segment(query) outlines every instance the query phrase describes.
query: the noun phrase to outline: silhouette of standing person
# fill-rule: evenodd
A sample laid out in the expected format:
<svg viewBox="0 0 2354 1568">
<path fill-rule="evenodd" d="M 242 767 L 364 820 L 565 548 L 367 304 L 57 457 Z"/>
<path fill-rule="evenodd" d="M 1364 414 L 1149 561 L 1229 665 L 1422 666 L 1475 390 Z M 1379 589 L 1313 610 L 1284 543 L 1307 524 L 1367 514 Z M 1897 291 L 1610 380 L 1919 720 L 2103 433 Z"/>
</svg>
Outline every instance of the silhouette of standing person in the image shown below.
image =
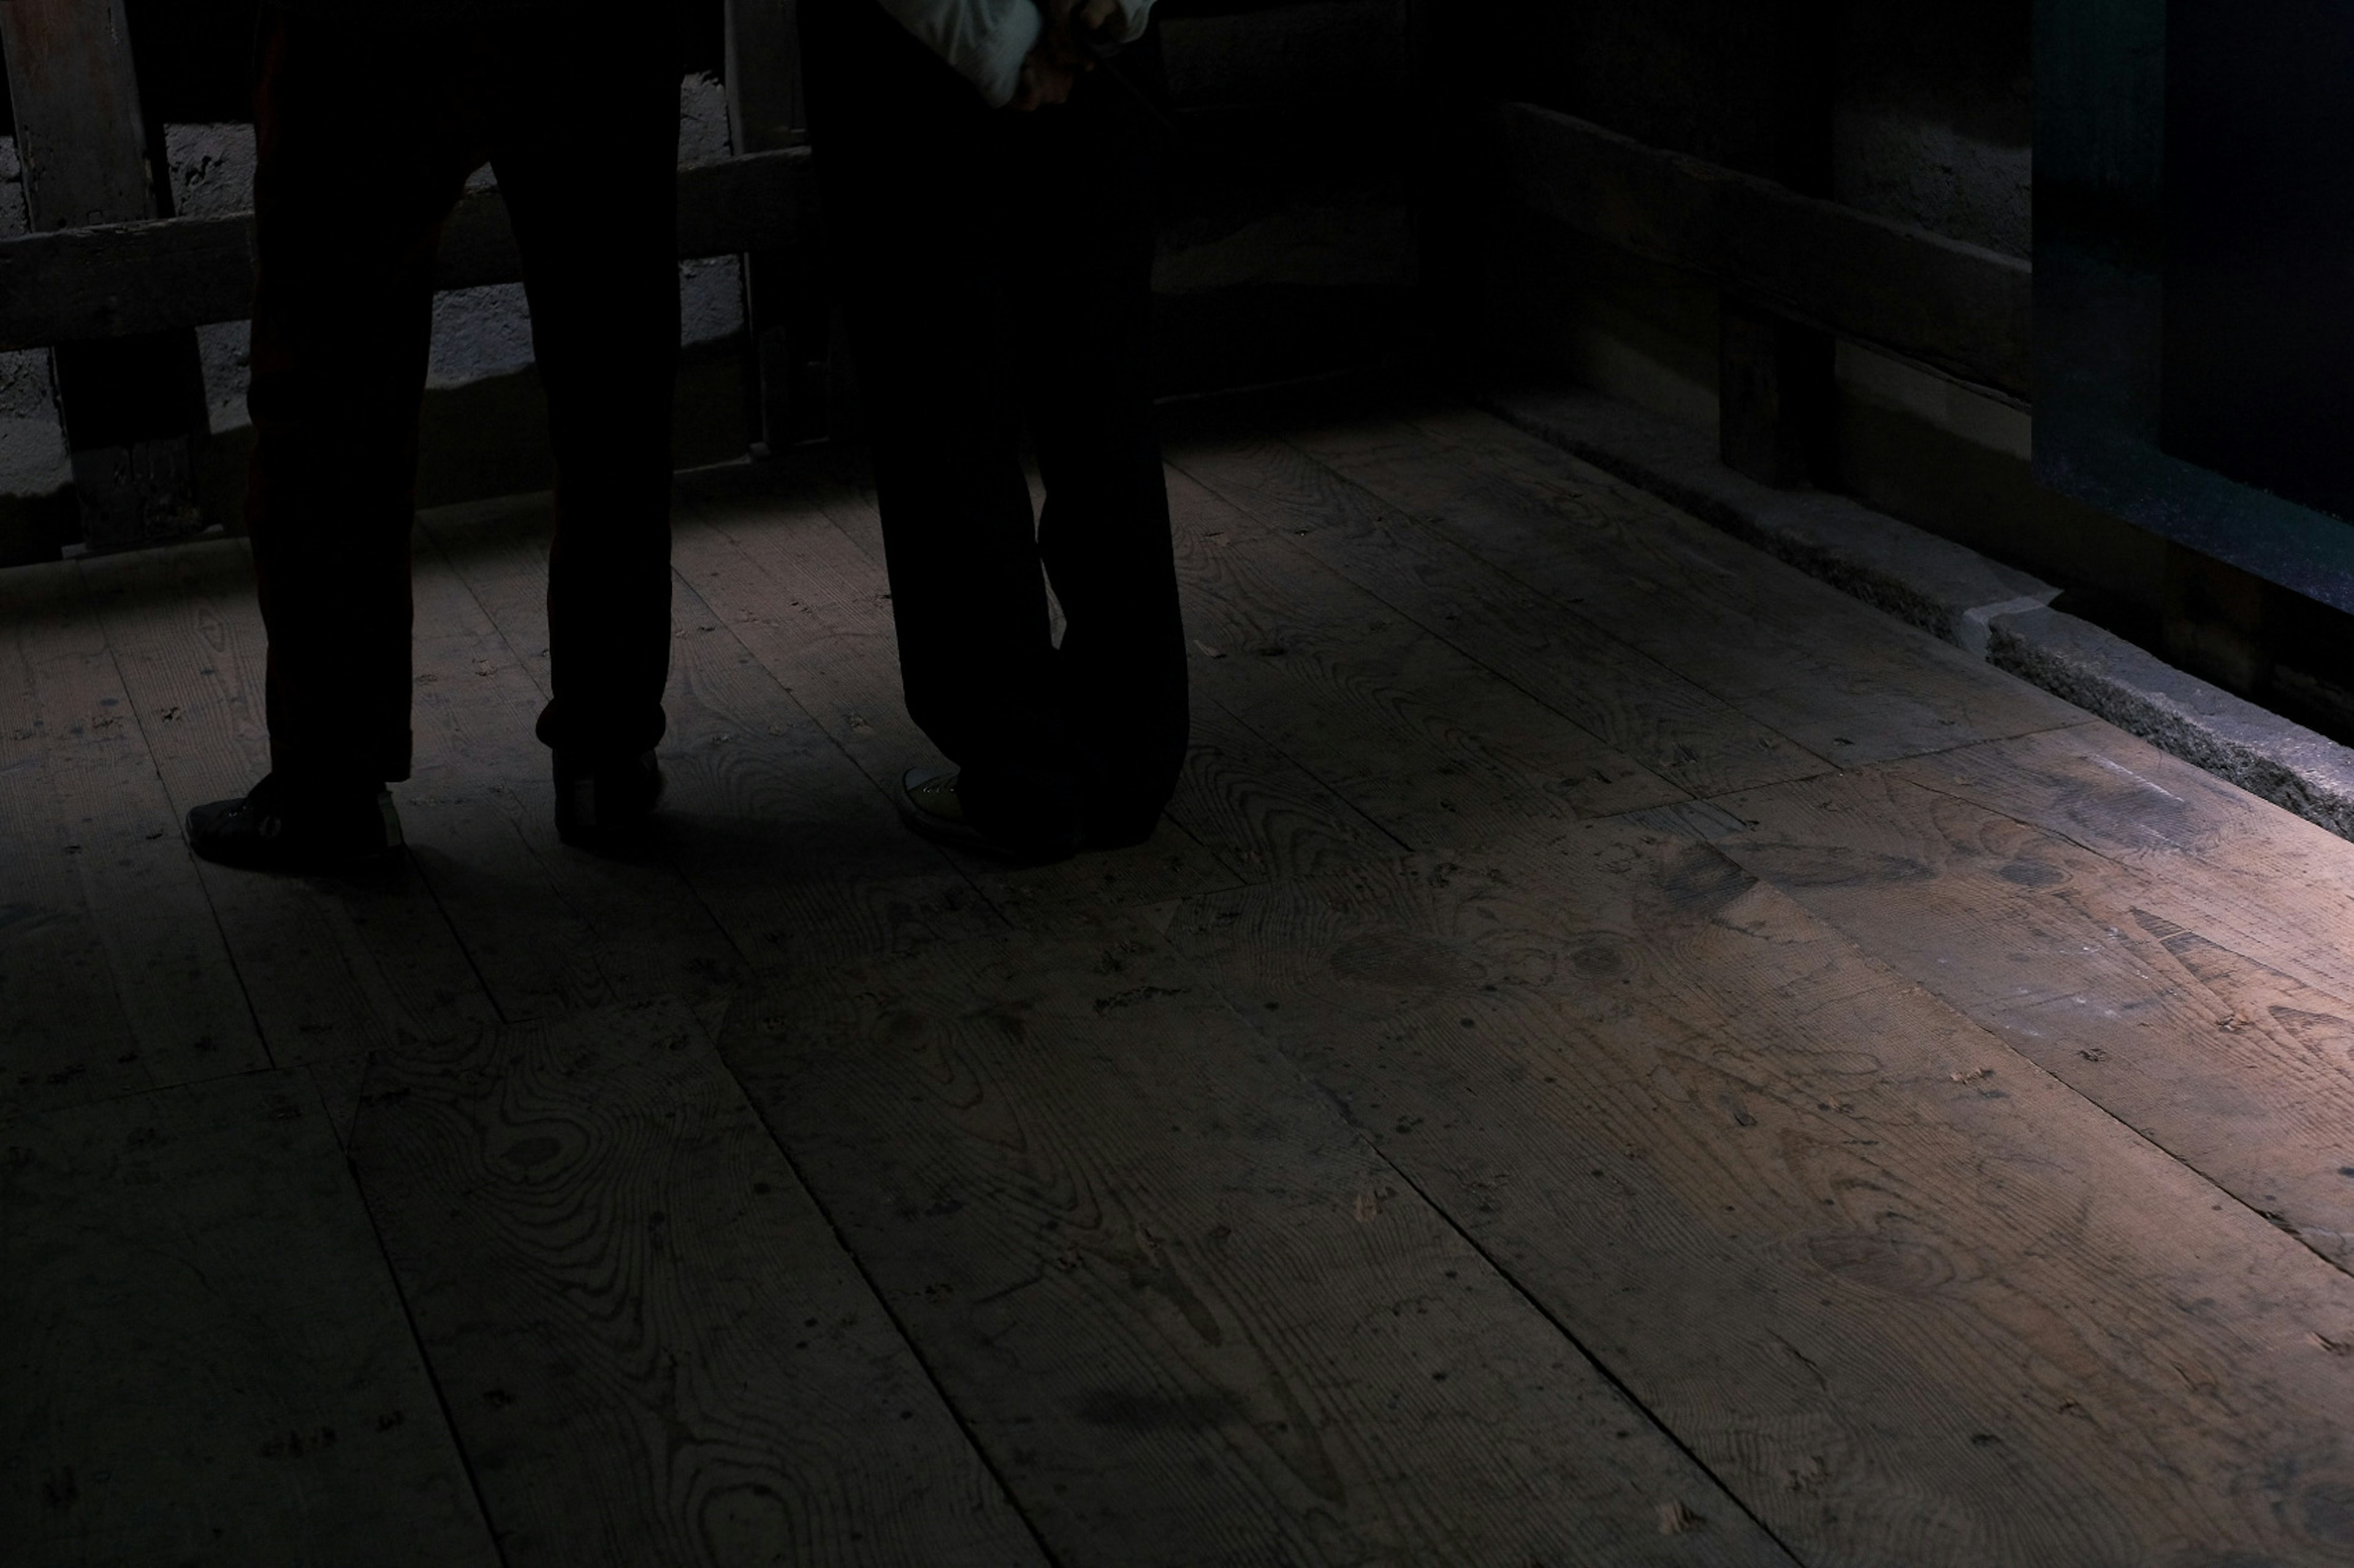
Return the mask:
<svg viewBox="0 0 2354 1568">
<path fill-rule="evenodd" d="M 553 693 L 536 731 L 554 752 L 557 823 L 569 841 L 595 842 L 642 822 L 662 791 L 652 748 L 662 735 L 670 641 L 669 514 L 672 402 L 680 314 L 674 234 L 680 69 L 677 22 L 667 4 L 583 10 L 539 0 L 266 5 L 258 41 L 256 255 L 249 403 L 255 432 L 246 508 L 268 649 L 269 774 L 246 795 L 191 810 L 189 842 L 207 859 L 269 870 L 327 871 L 378 864 L 399 854 L 403 840 L 387 784 L 410 775 L 410 566 L 419 402 L 429 345 L 435 249 L 471 172 L 489 163 L 514 226 L 554 448 L 556 529 L 547 588 Z"/>
<path fill-rule="evenodd" d="M 1148 379 L 1154 180 L 1167 122 L 1148 104 L 1161 79 L 1147 0 L 802 0 L 801 14 L 816 164 L 870 432 L 908 712 L 955 768 L 909 771 L 896 789 L 902 816 L 918 832 L 969 847 L 1038 860 L 1145 840 L 1174 788 L 1188 741 L 1186 662 L 1163 474 Z M 1025 423 L 1045 489 L 1044 511 L 1034 516 L 1022 457 Z M 1051 637 L 1047 584 L 1066 621 L 1059 646 Z M 1097 56 L 1123 45 L 1111 67 L 1093 69 Z"/>
</svg>

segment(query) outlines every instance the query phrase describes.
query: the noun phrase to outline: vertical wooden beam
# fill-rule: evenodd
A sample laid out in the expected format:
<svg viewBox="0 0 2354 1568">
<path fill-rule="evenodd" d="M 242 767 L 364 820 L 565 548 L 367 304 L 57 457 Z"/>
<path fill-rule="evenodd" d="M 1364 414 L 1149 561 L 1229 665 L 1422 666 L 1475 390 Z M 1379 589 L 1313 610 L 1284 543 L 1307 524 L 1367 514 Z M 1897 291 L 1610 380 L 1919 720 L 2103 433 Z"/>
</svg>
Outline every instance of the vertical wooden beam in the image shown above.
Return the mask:
<svg viewBox="0 0 2354 1568">
<path fill-rule="evenodd" d="M 2271 604 L 2276 591 L 2263 580 L 2237 567 L 2170 541 L 2167 545 L 2161 630 L 2164 652 L 2171 662 L 2225 689 L 2260 702 L 2269 699 L 2278 636 Z"/>
<path fill-rule="evenodd" d="M 1416 70 L 1422 130 L 1410 139 L 1409 179 L 1417 251 L 1417 310 L 1433 364 L 1443 370 L 1455 365 L 1474 374 L 1490 330 L 1489 284 L 1501 207 L 1479 134 L 1479 111 L 1495 91 L 1472 67 L 1477 37 L 1486 27 L 1501 26 L 1511 37 L 1530 20 L 1524 0 L 1511 0 L 1498 10 L 1476 16 L 1449 0 L 1405 0 L 1408 51 Z"/>
<path fill-rule="evenodd" d="M 796 0 L 726 0 L 726 35 L 724 69 L 734 151 L 738 154 L 799 145 L 806 139 L 807 119 L 801 72 Z"/>
<path fill-rule="evenodd" d="M 5 55 L 31 227 L 37 231 L 164 217 L 164 175 L 152 159 L 122 0 L 0 0 L 0 55 Z M 195 500 L 193 440 L 204 431 L 201 373 L 193 333 L 184 331 L 58 347 L 54 363 L 86 540 L 92 547 L 114 547 L 188 532 L 200 524 Z"/>
<path fill-rule="evenodd" d="M 152 216 L 144 129 L 120 0 L 0 0 L 0 50 L 5 50 L 28 207 L 35 229 L 68 228 Z"/>
<path fill-rule="evenodd" d="M 1835 455 L 1832 429 L 1835 344 L 1828 333 L 1782 318 L 1729 292 L 1721 301 L 1720 320 L 1719 419 L 1721 459 L 1735 471 L 1777 487 L 1830 483 Z M 1762 58 L 1772 75 L 1767 175 L 1802 195 L 1829 196 L 1833 184 L 1833 113 L 1837 87 L 1837 33 L 1833 0 L 1771 0 L 1772 48 Z"/>
<path fill-rule="evenodd" d="M 1721 460 L 1734 470 L 1771 485 L 1787 488 L 1828 482 L 1831 464 L 1830 422 L 1834 344 L 1829 333 L 1787 321 L 1727 291 L 1720 304 L 1719 422 Z"/>
<path fill-rule="evenodd" d="M 748 317 L 759 401 L 758 438 L 771 450 L 818 438 L 827 432 L 827 366 L 831 310 L 824 288 L 822 260 L 815 243 L 803 241 L 783 249 L 756 252 L 744 257 Z M 808 122 L 801 77 L 796 0 L 726 0 L 725 74 L 732 148 L 738 155 L 805 144 Z"/>
</svg>

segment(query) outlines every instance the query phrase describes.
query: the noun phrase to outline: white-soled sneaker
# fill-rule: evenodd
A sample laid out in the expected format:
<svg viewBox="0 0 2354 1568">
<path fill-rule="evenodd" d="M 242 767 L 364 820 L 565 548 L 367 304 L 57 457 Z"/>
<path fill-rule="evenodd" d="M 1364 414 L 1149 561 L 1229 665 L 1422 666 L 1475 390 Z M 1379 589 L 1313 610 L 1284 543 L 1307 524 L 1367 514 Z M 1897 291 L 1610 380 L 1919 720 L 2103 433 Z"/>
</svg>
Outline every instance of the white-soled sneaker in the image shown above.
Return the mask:
<svg viewBox="0 0 2354 1568">
<path fill-rule="evenodd" d="M 894 800 L 902 819 L 912 831 L 949 846 L 1008 860 L 1041 863 L 1067 858 L 1077 847 L 1076 843 L 1030 848 L 1002 840 L 968 820 L 958 789 L 960 773 L 950 769 L 912 768 L 902 774 Z"/>
</svg>

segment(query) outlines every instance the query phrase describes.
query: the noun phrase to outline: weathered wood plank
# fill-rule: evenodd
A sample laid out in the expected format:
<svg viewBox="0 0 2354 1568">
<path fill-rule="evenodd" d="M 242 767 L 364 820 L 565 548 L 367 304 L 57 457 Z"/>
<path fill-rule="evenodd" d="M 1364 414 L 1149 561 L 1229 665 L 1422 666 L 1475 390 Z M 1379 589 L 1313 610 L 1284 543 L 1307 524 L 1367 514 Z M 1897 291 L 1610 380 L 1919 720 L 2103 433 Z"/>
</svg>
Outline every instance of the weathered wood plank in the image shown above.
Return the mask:
<svg viewBox="0 0 2354 1568">
<path fill-rule="evenodd" d="M 729 0 L 724 6 L 725 50 L 724 76 L 732 149 L 738 154 L 799 145 L 806 136 L 808 122 L 798 26 L 798 0 L 762 5 Z"/>
<path fill-rule="evenodd" d="M 2282 1563 L 2330 1562 L 2349 1545 L 2354 1361 L 2333 1349 L 2354 1326 L 2354 1282 L 1710 849 L 1617 824 L 1585 824 L 1500 853 L 1412 862 L 1393 875 L 1218 895 L 1178 912 L 1171 935 L 1224 969 L 1225 991 L 1341 1101 L 1357 1125 L 1807 1562 L 1831 1564 L 2223 1563 L 2235 1552 Z"/>
<path fill-rule="evenodd" d="M 2206 927 L 2215 902 L 1975 802 L 1878 769 L 1731 797 L 1714 803 L 1733 818 L 1709 835 L 1723 853 L 2106 1110 L 2343 1267 L 2354 1265 L 2354 1182 L 2346 1176 L 2354 1116 L 2354 1004 L 2251 955 L 2233 931 Z M 2071 736 L 2092 758 L 2105 748 L 2096 727 Z M 2262 918 L 2244 895 L 2229 901 L 2243 927 Z M 2339 844 L 2339 883 L 2354 879 L 2354 847 Z M 2249 821 L 2249 850 L 2228 856 L 2243 865 L 2263 851 Z M 2296 921 L 2264 923 L 2297 940 Z"/>
<path fill-rule="evenodd" d="M 373 891 L 192 869 L 176 847 L 179 800 L 234 792 L 259 772 L 259 641 L 235 545 L 0 579 L 0 698 L 50 701 L 82 727 L 69 785 L 20 765 L 39 712 L 0 729 L 0 879 L 38 836 L 87 814 L 171 828 L 134 866 L 47 872 L 57 906 L 143 919 L 112 877 L 214 891 L 229 951 L 308 1072 L 261 1078 L 292 1107 L 356 1105 L 366 1044 L 395 1059 L 374 1117 L 404 1118 L 408 1260 L 433 1287 L 461 1435 L 514 1462 L 515 1560 L 598 1559 L 610 1519 L 700 1520 L 726 1552 L 958 1562 L 958 1551 L 865 1533 L 846 1483 L 723 1489 L 786 1467 L 760 1425 L 812 1351 L 857 1392 L 838 1339 L 713 1329 L 696 1304 L 801 1273 L 696 1264 L 738 1238 L 749 1114 L 660 1116 L 732 1094 L 706 1053 L 669 1054 L 603 1000 L 695 979 L 676 911 L 710 909 L 749 948 L 778 933 L 795 980 L 730 1006 L 720 984 L 695 1007 L 727 1051 L 1055 1561 L 1714 1561 L 1767 1549 L 1747 1510 L 1804 1559 L 1831 1564 L 2333 1563 L 2351 1550 L 2354 1280 L 2312 1254 L 2341 1245 L 2354 961 L 2342 942 L 2351 849 L 2072 713 L 2073 727 L 1943 750 L 1935 736 L 2018 719 L 2002 683 L 1948 670 L 1879 616 L 1828 612 L 1748 552 L 1564 462 L 1453 417 L 1299 437 L 1337 478 L 1272 447 L 1236 460 L 1283 505 L 1199 576 L 1321 637 L 1352 605 L 1370 668 L 1415 593 L 1449 650 L 1443 601 L 1522 574 L 1536 596 L 1500 600 L 1536 639 L 1553 605 L 1617 639 L 1729 644 L 1724 708 L 1898 727 L 1897 762 L 1593 823 L 1522 808 L 1513 776 L 1469 775 L 1487 821 L 1446 860 L 1394 864 L 1378 831 L 1253 731 L 1262 724 L 1414 800 L 1429 732 L 1204 633 L 1208 723 L 1177 815 L 1216 849 L 1186 874 L 1027 902 L 986 882 L 1023 932 L 912 946 L 856 886 L 891 854 L 933 854 L 893 824 L 875 781 L 908 761 L 867 498 L 841 483 L 780 503 L 750 470 L 693 477 L 683 506 L 673 814 L 646 860 L 591 861 L 543 842 L 546 781 L 527 722 L 546 682 L 537 504 L 436 517 L 419 577 L 419 779 L 403 791 L 424 873 Z M 1404 670 L 1426 705 L 1564 722 L 1541 641 L 1509 682 L 1502 636 L 1482 654 Z M 77 1510 L 149 1529 L 179 1483 L 76 1462 Z M 1360 470 L 1405 486 L 1447 464 L 1490 464 L 1488 513 L 1350 487 Z M 164 779 L 98 720 L 114 652 Z M 129 1131 L 71 1175 L 78 1190 L 139 1192 Z M 567 1284 L 645 1280 L 646 1318 L 597 1318 Z M 539 1029 L 481 1035 L 493 999 L 568 1014 Z M 490 983 L 434 1001 L 461 939 Z M 1583 1345 L 1700 1463 L 1594 1380 Z M 842 1460 L 868 1495 L 896 1497 L 902 1473 Z M 503 1152 L 553 1138 L 562 1181 Z M 897 1407 L 826 1447 L 893 1441 Z M 663 1380 L 643 1322 L 689 1343 Z M 1755 885 L 1691 838 L 1712 838 L 1790 895 Z M 716 1439 L 662 1447 L 665 1408 Z M 98 1533 L 36 1561 L 111 1561 Z M 1314 886 L 1209 888 L 1340 869 Z M 41 1469 L 12 1505 L 42 1529 Z M 762 1401 L 752 1423 L 722 1418 L 736 1387 Z M 1821 671 L 1877 673 L 1862 703 Z M 538 1353 L 561 1330 L 596 1356 Z M 163 1026 L 176 991 L 139 988 Z"/>
<path fill-rule="evenodd" d="M 1132 1565 L 1264 1563 L 1781 1562 L 1779 1551 L 1341 1122 L 1331 1109 L 1148 932 L 1073 911 L 1055 932 L 960 944 L 777 993 L 737 1013 L 722 1048 L 1058 1561 Z"/>
<path fill-rule="evenodd" d="M 1370 857 L 1384 858 L 1405 846 L 1197 689 L 1193 694 L 1192 736 L 1186 766 L 1168 811 L 1170 819 L 1231 871 L 1233 882 L 1273 880 L 1333 871 Z M 867 561 L 865 577 L 879 593 L 885 554 L 874 493 L 862 474 L 836 472 L 816 491 L 820 511 Z M 1002 906 L 1016 911 L 1034 895 L 1029 880 L 1018 877 L 991 885 Z M 825 552 L 847 576 L 859 576 L 834 543 Z M 803 581 L 798 557 L 791 581 Z M 1033 476 L 1034 493 L 1043 497 L 1043 485 Z"/>
<path fill-rule="evenodd" d="M 161 127 L 148 123 L 137 79 L 122 0 L 7 0 L 0 5 L 0 53 L 7 68 L 27 217 L 34 236 L 65 228 L 155 219 L 169 197 L 160 187 Z M 177 330 L 101 344 L 52 337 L 51 376 L 69 440 L 83 535 L 93 546 L 122 546 L 196 531 L 198 521 L 190 438 L 204 434 L 200 367 L 194 334 L 182 323 Z"/>
<path fill-rule="evenodd" d="M 2201 929 L 2338 995 L 2354 994 L 2354 956 L 2343 936 L 2349 907 L 2347 841 L 2110 726 L 2094 723 L 1969 748 L 1946 762 L 1915 758 L 1891 768 L 1903 779 L 2026 822 L 2137 871 L 2164 889 Z"/>
<path fill-rule="evenodd" d="M 283 877 L 197 863 L 197 870 L 275 1065 L 294 1067 L 390 1044 L 404 1033 L 429 1038 L 496 1022 L 496 1010 L 425 883 L 412 868 L 371 878 L 315 879 Z M 241 794 L 269 770 L 263 698 L 264 640 L 243 541 L 223 541 L 86 560 L 80 567 L 131 701 L 137 706 L 175 822 L 195 804 Z"/>
<path fill-rule="evenodd" d="M 0 239 L 0 350 L 102 338 L 245 318 L 253 286 L 249 213 L 101 226 Z M 785 149 L 684 167 L 680 170 L 678 252 L 682 260 L 777 246 L 810 235 L 811 178 L 807 149 Z M 461 202 L 444 231 L 436 273 L 437 287 L 449 289 L 516 281 L 522 270 L 503 198 L 493 190 L 472 193 Z"/>
<path fill-rule="evenodd" d="M 107 961 L 106 947 L 74 862 L 89 848 L 61 806 L 52 774 L 61 756 L 82 747 L 89 719 L 82 714 L 44 714 L 34 672 L 55 660 L 80 593 L 70 567 L 29 569 L 0 579 L 6 637 L 0 644 L 0 692 L 5 694 L 7 717 L 0 730 L 0 1044 L 5 1044 L 14 1101 L 37 1101 L 53 1095 L 80 1098 L 86 1083 L 101 1097 L 145 1076 L 117 1058 L 136 1053 L 135 1038 Z M 242 1065 L 265 1065 L 255 1050 Z"/>
<path fill-rule="evenodd" d="M 1545 705 L 1681 788 L 1703 795 L 1811 775 L 1829 766 L 1797 743 L 1753 721 L 1661 664 L 1596 628 L 1584 616 L 1434 534 L 1286 442 L 1231 440 L 1179 447 L 1174 461 L 1189 476 Z"/>
<path fill-rule="evenodd" d="M 1484 414 L 1460 413 L 1301 437 L 1301 444 L 1356 484 L 1594 623 L 1747 715 L 1836 764 L 1852 766 L 2082 722 L 2084 712 L 1908 627 Z"/>
<path fill-rule="evenodd" d="M 1684 792 L 1575 725 L 1545 709 L 1323 567 L 1181 473 L 1170 486 L 1190 631 L 1197 645 L 1194 681 L 1203 692 L 1405 843 L 1426 849 L 1475 841 L 1481 833 L 1527 821 L 1609 814 L 1683 799 Z"/>
<path fill-rule="evenodd" d="M 1405 846 L 1385 830 L 1215 703 L 1194 703 L 1188 755 L 1172 815 L 1208 851 L 1236 872 L 1236 882 L 1277 881 L 1330 874 L 1396 853 Z"/>
<path fill-rule="evenodd" d="M 670 705 L 677 726 L 677 796 L 667 809 L 683 872 L 760 970 L 811 969 L 1002 927 L 1002 916 L 954 858 L 907 831 L 891 807 L 711 608 L 683 586 L 677 597 L 682 623 Z"/>
<path fill-rule="evenodd" d="M 0 1124 L 0 1403 L 10 1412 L 0 1442 L 0 1535 L 12 1563 L 61 1565 L 178 1563 L 493 1565 L 500 1563 L 341 1152 L 300 1075 L 267 1072 L 64 1110 L 16 1115 Z"/>
<path fill-rule="evenodd" d="M 880 532 L 870 504 L 848 485 L 825 482 L 805 462 L 769 478 L 752 471 L 699 475 L 695 501 L 684 509 L 674 553 L 682 576 L 887 800 L 905 769 L 938 759 L 938 755 L 905 713 L 887 584 L 876 543 L 872 556 L 845 529 Z M 1154 902 L 1243 881 L 1249 872 L 1207 850 L 1186 824 L 1200 803 L 1181 796 L 1154 839 L 1140 846 L 1050 866 L 1013 867 L 968 857 L 960 866 L 995 906 L 1009 913 L 1078 899 L 1129 905 Z"/>
<path fill-rule="evenodd" d="M 1481 143 L 1497 194 L 1585 233 L 1650 259 L 1702 273 L 1792 319 L 1903 355 L 1962 378 L 2026 398 L 2032 391 L 2032 270 L 2028 262 L 1638 142 L 1585 121 L 1524 102 L 1499 106 L 1486 118 Z"/>
<path fill-rule="evenodd" d="M 152 217 L 154 192 L 149 177 L 144 119 L 121 0 L 7 0 L 0 5 L 0 56 L 5 56 L 27 208 L 37 231 Z"/>
<path fill-rule="evenodd" d="M 748 964 L 758 969 L 820 963 L 966 934 L 996 923 L 984 900 L 935 849 L 907 835 L 882 800 L 689 587 L 673 587 L 673 672 L 665 704 L 671 726 L 658 752 L 670 782 L 645 853 L 673 868 Z M 547 689 L 544 563 L 550 523 L 542 497 L 438 512 L 429 520 L 458 573 L 540 692 Z M 617 895 L 616 916 L 627 919 L 626 895 Z"/>
<path fill-rule="evenodd" d="M 414 859 L 506 1022 L 519 1022 L 618 1001 L 671 995 L 697 1005 L 726 993 L 744 968 L 724 932 L 662 856 L 613 857 L 568 850 L 555 834 L 550 758 L 532 728 L 546 695 L 517 644 L 545 650 L 544 614 L 513 641 L 495 626 L 434 539 L 429 514 L 411 576 L 415 612 L 414 777 L 395 790 Z M 498 568 L 544 585 L 544 548 L 519 541 L 516 557 Z M 544 503 L 493 503 L 544 514 Z"/>
<path fill-rule="evenodd" d="M 591 1563 L 1042 1563 L 1025 1530 L 684 1006 L 663 1001 L 387 1053 L 373 1067 L 353 1141 L 355 1164 L 511 1565 Z"/>
<path fill-rule="evenodd" d="M 143 737 L 148 722 L 126 694 L 76 568 L 64 565 L 0 572 L 0 684 L 8 715 L 0 728 L 0 1026 L 12 1105 L 55 1105 L 262 1068 L 269 1060 Z"/>
</svg>

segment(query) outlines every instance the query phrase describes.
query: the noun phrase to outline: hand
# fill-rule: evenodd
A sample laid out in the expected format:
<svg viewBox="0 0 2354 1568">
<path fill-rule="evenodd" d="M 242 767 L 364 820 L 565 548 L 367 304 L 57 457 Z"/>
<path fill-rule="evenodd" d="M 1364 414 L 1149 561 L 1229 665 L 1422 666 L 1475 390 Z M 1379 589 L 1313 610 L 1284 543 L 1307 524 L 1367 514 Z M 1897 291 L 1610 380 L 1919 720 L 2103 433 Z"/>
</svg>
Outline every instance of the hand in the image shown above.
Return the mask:
<svg viewBox="0 0 2354 1568">
<path fill-rule="evenodd" d="M 1094 60 L 1085 46 L 1090 39 L 1105 34 L 1121 16 L 1120 0 L 1037 0 L 1045 20 L 1044 46 L 1051 48 L 1055 58 L 1072 69 L 1082 71 L 1093 68 Z"/>
<path fill-rule="evenodd" d="M 1044 40 L 1023 61 L 1015 93 L 1007 107 L 1015 112 L 1031 113 L 1045 106 L 1067 103 L 1080 69 L 1063 62 Z"/>
<path fill-rule="evenodd" d="M 1017 112 L 1034 112 L 1044 107 L 1066 103 L 1079 76 L 1096 69 L 1096 58 L 1086 46 L 1088 39 L 1110 27 L 1121 16 L 1120 0 L 1037 0 L 1045 24 L 1039 43 L 1023 63 L 1016 92 L 1009 106 Z"/>
</svg>

